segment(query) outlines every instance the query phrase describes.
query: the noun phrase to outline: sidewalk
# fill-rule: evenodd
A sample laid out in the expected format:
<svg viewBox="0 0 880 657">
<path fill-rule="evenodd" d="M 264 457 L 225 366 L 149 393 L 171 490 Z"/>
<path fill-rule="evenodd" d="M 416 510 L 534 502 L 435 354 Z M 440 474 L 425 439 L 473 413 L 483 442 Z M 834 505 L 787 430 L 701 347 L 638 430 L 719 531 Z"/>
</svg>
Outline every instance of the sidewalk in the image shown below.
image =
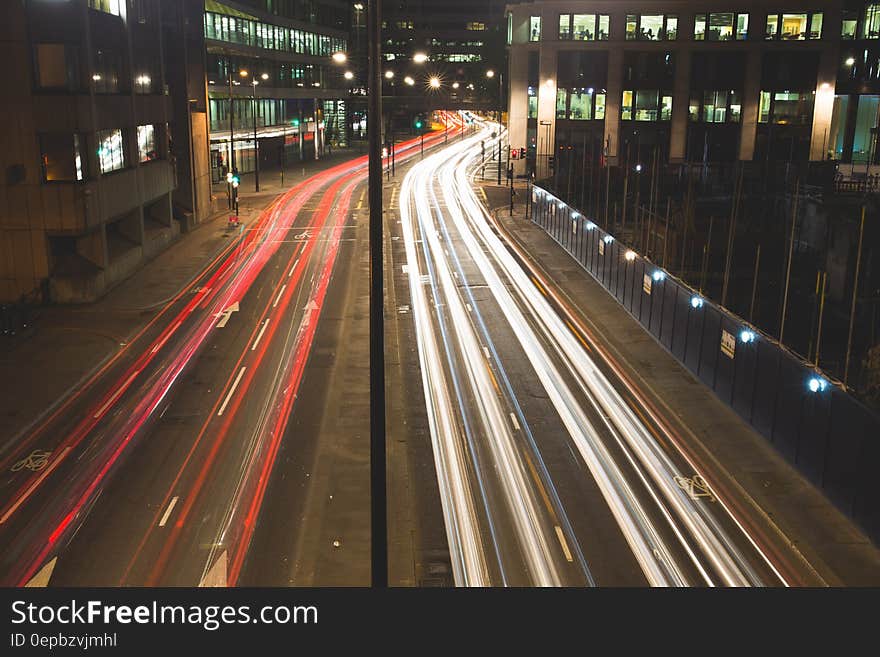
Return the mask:
<svg viewBox="0 0 880 657">
<path fill-rule="evenodd" d="M 0 341 L 0 381 L 8 382 L 0 399 L 0 445 L 15 436 L 39 418 L 118 351 L 162 309 L 163 305 L 189 284 L 202 270 L 234 237 L 226 231 L 229 213 L 226 207 L 224 184 L 215 186 L 214 192 L 220 212 L 182 235 L 171 245 L 95 303 L 72 306 L 57 305 L 34 309 L 32 326 L 26 331 Z M 282 189 L 278 170 L 261 175 L 261 192 L 253 193 L 253 176 L 243 175 L 239 205 L 241 221 L 247 225 L 280 193 L 308 177 L 358 155 L 343 149 L 320 161 L 312 161 L 286 172 Z"/>
<path fill-rule="evenodd" d="M 636 381 L 646 389 L 649 396 L 671 410 L 702 446 L 723 465 L 736 483 L 783 532 L 830 585 L 880 585 L 880 550 L 823 495 L 782 458 L 767 441 L 753 430 L 731 409 L 699 382 L 658 343 L 572 258 L 541 229 L 525 219 L 525 204 L 516 203 L 512 218 L 509 214 L 509 190 L 487 185 L 484 189 L 489 207 L 507 231 L 556 284 L 558 289 Z M 526 196 L 517 189 L 519 202 Z"/>
</svg>

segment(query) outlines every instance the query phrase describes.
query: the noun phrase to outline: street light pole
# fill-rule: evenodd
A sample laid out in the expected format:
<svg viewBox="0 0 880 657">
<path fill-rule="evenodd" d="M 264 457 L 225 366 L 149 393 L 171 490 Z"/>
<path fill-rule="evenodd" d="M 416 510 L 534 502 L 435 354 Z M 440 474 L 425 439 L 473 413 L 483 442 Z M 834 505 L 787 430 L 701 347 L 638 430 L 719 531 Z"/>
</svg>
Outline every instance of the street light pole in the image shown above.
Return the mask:
<svg viewBox="0 0 880 657">
<path fill-rule="evenodd" d="M 230 133 L 228 169 L 232 174 L 236 173 L 234 158 L 234 138 L 233 115 L 233 82 L 231 61 L 228 61 L 228 68 L 229 105 L 229 121 Z M 233 194 L 235 193 L 233 188 L 228 183 L 228 196 L 230 209 L 234 204 Z"/>
<path fill-rule="evenodd" d="M 388 588 L 387 537 L 385 410 L 383 250 L 382 169 L 381 146 L 382 142 L 381 61 L 380 0 L 368 0 L 367 10 L 368 34 L 368 121 L 369 155 L 368 190 L 369 202 L 370 291 L 369 302 L 370 328 L 370 422 L 371 542 L 371 580 L 373 588 Z"/>
<path fill-rule="evenodd" d="M 257 133 L 257 116 L 256 89 L 258 83 L 254 76 L 252 83 L 253 120 L 255 159 L 255 192 L 259 192 L 259 147 Z"/>
</svg>

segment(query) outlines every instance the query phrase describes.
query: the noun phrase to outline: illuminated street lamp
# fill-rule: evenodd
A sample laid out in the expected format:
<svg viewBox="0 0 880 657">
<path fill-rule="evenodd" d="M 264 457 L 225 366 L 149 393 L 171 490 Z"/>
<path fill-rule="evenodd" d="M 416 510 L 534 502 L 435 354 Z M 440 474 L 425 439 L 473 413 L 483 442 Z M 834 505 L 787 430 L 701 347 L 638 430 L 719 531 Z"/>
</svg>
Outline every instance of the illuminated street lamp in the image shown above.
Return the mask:
<svg viewBox="0 0 880 657">
<path fill-rule="evenodd" d="M 854 57 L 850 56 L 845 61 L 846 66 L 850 67 L 854 65 L 856 61 Z"/>
<path fill-rule="evenodd" d="M 451 85 L 453 89 L 458 89 L 460 86 L 459 82 L 456 81 Z"/>
<path fill-rule="evenodd" d="M 414 62 L 420 64 L 426 62 L 428 59 L 428 55 L 422 52 L 418 52 L 414 54 L 413 59 Z"/>
<path fill-rule="evenodd" d="M 344 78 L 347 80 L 351 80 L 355 77 L 352 71 L 346 71 L 344 74 Z"/>
<path fill-rule="evenodd" d="M 440 78 L 436 76 L 432 76 L 429 80 L 429 86 L 432 88 L 436 89 L 440 88 L 441 84 Z"/>
<path fill-rule="evenodd" d="M 347 55 L 343 52 L 334 52 L 332 56 L 333 61 L 337 63 L 345 63 L 347 60 Z"/>
<path fill-rule="evenodd" d="M 409 86 L 413 86 L 415 82 L 415 80 L 410 76 L 406 76 L 404 79 L 405 84 Z"/>
<path fill-rule="evenodd" d="M 490 69 L 486 71 L 486 77 L 491 79 L 492 78 L 493 78 L 495 74 L 494 70 Z"/>
<path fill-rule="evenodd" d="M 391 70 L 387 70 L 384 74 L 384 77 L 389 80 L 394 78 L 395 73 Z"/>
</svg>

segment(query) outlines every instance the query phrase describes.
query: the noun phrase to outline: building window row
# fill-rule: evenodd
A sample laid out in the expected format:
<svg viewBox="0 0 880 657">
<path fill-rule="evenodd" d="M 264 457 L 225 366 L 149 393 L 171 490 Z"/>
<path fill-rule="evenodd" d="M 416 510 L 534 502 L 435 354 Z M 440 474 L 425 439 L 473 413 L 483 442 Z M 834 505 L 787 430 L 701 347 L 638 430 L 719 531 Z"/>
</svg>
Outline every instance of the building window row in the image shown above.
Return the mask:
<svg viewBox="0 0 880 657">
<path fill-rule="evenodd" d="M 746 40 L 748 36 L 749 15 L 745 13 L 711 13 L 709 14 L 699 14 L 695 15 L 694 32 L 694 40 L 701 41 L 713 41 Z"/>
<path fill-rule="evenodd" d="M 760 91 L 758 122 L 785 125 L 809 125 L 812 121 L 814 98 L 814 94 L 810 92 L 770 91 Z"/>
<path fill-rule="evenodd" d="M 598 14 L 559 14 L 559 40 L 587 41 L 598 40 L 609 40 L 610 15 Z"/>
<path fill-rule="evenodd" d="M 677 31 L 678 17 L 674 15 L 643 15 L 627 14 L 626 19 L 626 40 L 646 40 L 650 41 L 673 40 L 677 39 Z"/>
<path fill-rule="evenodd" d="M 205 38 L 235 43 L 266 49 L 316 56 L 328 56 L 335 52 L 345 52 L 347 41 L 343 38 L 265 23 L 257 21 L 207 12 L 204 13 L 204 32 Z"/>
<path fill-rule="evenodd" d="M 280 62 L 265 60 L 256 60 L 248 58 L 230 58 L 224 55 L 209 53 L 207 57 L 206 68 L 209 84 L 226 85 L 231 72 L 234 81 L 240 81 L 238 71 L 245 70 L 259 78 L 265 72 L 269 77 L 265 81 L 258 79 L 259 87 L 300 88 L 312 87 L 317 88 L 332 87 L 336 88 L 344 86 L 341 68 L 328 65 L 310 64 L 291 62 Z M 250 78 L 246 78 L 240 83 L 248 86 Z"/>
</svg>

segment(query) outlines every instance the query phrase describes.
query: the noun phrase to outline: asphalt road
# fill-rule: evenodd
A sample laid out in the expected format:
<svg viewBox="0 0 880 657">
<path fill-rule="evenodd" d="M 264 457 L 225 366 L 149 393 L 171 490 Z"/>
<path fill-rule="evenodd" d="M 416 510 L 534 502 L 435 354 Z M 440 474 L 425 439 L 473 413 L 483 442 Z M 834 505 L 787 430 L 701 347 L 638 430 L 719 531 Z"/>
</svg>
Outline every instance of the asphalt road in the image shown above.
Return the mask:
<svg viewBox="0 0 880 657">
<path fill-rule="evenodd" d="M 283 194 L 174 299 L 122 350 L 22 440 L 2 446 L 0 579 L 4 584 L 109 585 L 364 584 L 368 582 L 368 469 L 367 436 L 368 362 L 363 357 L 367 341 L 353 308 L 367 303 L 358 268 L 364 252 L 366 158 L 359 158 L 314 175 Z M 37 469 L 13 468 L 36 450 L 49 454 Z M 418 140 L 398 145 L 398 163 L 419 154 Z M 434 135 L 424 140 L 428 150 L 443 138 Z"/>
<path fill-rule="evenodd" d="M 406 257 L 397 276 L 401 304 L 414 322 L 422 394 L 409 393 L 409 404 L 421 399 L 425 407 L 453 579 L 457 585 L 533 585 L 776 586 L 816 582 L 810 568 L 782 537 L 723 485 L 724 477 L 699 460 L 606 353 L 599 353 L 573 315 L 554 295 L 552 281 L 539 280 L 527 257 L 504 237 L 475 196 L 471 176 L 481 167 L 481 141 L 491 153 L 493 125 L 412 167 L 400 190 L 400 237 Z"/>
</svg>

